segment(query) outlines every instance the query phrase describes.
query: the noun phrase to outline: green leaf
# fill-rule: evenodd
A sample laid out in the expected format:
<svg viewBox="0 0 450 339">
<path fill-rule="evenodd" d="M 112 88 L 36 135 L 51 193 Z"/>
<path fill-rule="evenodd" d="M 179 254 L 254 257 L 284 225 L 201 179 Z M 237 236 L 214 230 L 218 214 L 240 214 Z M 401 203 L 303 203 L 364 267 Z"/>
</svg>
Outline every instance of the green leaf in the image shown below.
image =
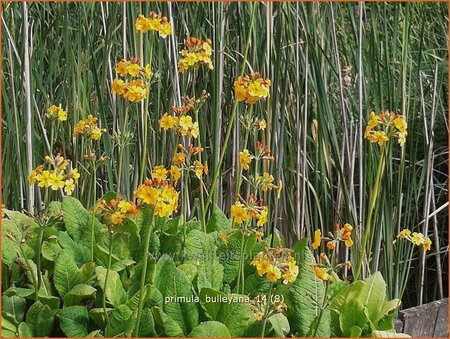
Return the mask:
<svg viewBox="0 0 450 339">
<path fill-rule="evenodd" d="M 192 302 L 194 295 L 192 285 L 184 272 L 177 269 L 172 259 L 168 256 L 162 256 L 157 263 L 155 273 L 155 287 L 161 292 L 165 299 L 163 309 L 165 313 L 179 324 L 184 334 L 188 334 L 198 322 L 199 316 L 198 307 L 196 303 Z M 181 302 L 173 301 L 166 302 L 166 298 L 177 297 L 181 298 Z"/>
<path fill-rule="evenodd" d="M 325 289 L 324 282 L 316 277 L 313 270 L 310 265 L 316 262 L 310 250 L 301 243 L 297 247 L 301 252 L 294 252 L 296 257 L 301 257 L 304 259 L 298 262 L 299 268 L 299 272 L 296 280 L 289 286 L 288 293 L 289 297 L 292 301 L 293 307 L 288 309 L 292 327 L 292 332 L 297 332 L 297 335 L 303 337 L 309 332 L 311 325 L 319 315 L 320 311 L 319 305 L 323 304 Z M 319 337 L 330 337 L 330 315 L 328 309 L 324 309 L 321 320 L 319 323 L 316 335 Z"/>
<path fill-rule="evenodd" d="M 261 277 L 257 274 L 255 273 L 245 277 L 244 288 L 244 293 L 252 297 L 259 295 L 267 294 L 267 293 L 269 289 L 270 283 L 266 277 Z"/>
<path fill-rule="evenodd" d="M 54 318 L 57 311 L 52 309 L 47 305 L 44 304 L 40 301 L 36 301 L 28 310 L 26 316 L 26 322 L 34 334 L 34 336 L 40 337 L 44 337 L 49 336 L 53 328 Z"/>
<path fill-rule="evenodd" d="M 184 264 L 178 266 L 177 268 L 182 271 L 186 274 L 188 278 L 191 282 L 192 283 L 197 275 L 198 271 L 197 266 L 193 264 L 188 263 L 184 263 Z"/>
<path fill-rule="evenodd" d="M 24 338 L 29 338 L 33 337 L 33 333 L 31 329 L 27 323 L 23 322 L 21 322 L 18 327 L 18 331 L 19 337 Z"/>
<path fill-rule="evenodd" d="M 57 290 L 62 299 L 74 286 L 83 283 L 83 279 L 79 269 L 76 264 L 72 256 L 69 251 L 63 250 L 58 256 L 55 262 L 54 279 L 54 283 Z"/>
<path fill-rule="evenodd" d="M 49 306 L 50 308 L 50 309 L 54 310 L 59 308 L 60 300 L 58 297 L 49 295 L 45 295 L 39 294 L 39 300 L 45 305 Z"/>
<path fill-rule="evenodd" d="M 83 337 L 87 336 L 88 332 L 87 328 L 89 317 L 87 309 L 85 306 L 70 306 L 60 310 L 57 314 L 62 331 L 69 337 Z"/>
<path fill-rule="evenodd" d="M 367 308 L 368 312 L 368 316 L 370 320 L 374 321 L 380 318 L 380 313 L 382 308 L 385 301 L 386 293 L 386 284 L 380 272 L 375 273 L 364 280 L 364 286 L 360 294 L 358 299 L 359 299 L 363 307 Z"/>
<path fill-rule="evenodd" d="M 95 298 L 96 293 L 96 289 L 91 286 L 84 284 L 80 284 L 76 285 L 65 295 L 64 300 L 64 307 L 80 304 L 81 301 L 87 299 Z"/>
<path fill-rule="evenodd" d="M 115 307 L 117 307 L 125 303 L 127 299 L 126 293 L 124 289 L 118 273 L 110 269 L 109 273 L 105 291 L 104 292 L 108 301 Z M 103 290 L 105 286 L 105 281 L 107 269 L 103 267 L 99 266 L 95 268 L 95 269 L 99 283 L 99 285 Z"/>
<path fill-rule="evenodd" d="M 285 315 L 281 313 L 277 313 L 269 317 L 268 320 L 272 326 L 273 330 L 273 334 L 271 334 L 271 336 L 278 337 L 285 337 L 290 331 L 290 327 L 289 322 Z"/>
<path fill-rule="evenodd" d="M 16 338 L 17 336 L 16 331 L 17 333 L 17 328 L 15 324 L 10 320 L 5 317 L 2 311 L 2 318 L 1 323 L 2 333 L 1 331 L 2 337 L 9 338 Z"/>
<path fill-rule="evenodd" d="M 133 330 L 135 323 L 135 319 L 131 319 L 133 312 L 125 305 L 119 305 L 110 315 L 110 327 L 107 332 L 108 332 L 109 336 L 115 337 L 116 336 L 125 336 L 129 337 Z"/>
<path fill-rule="evenodd" d="M 35 290 L 33 289 L 28 288 L 24 288 L 12 286 L 13 287 L 8 288 L 3 294 L 5 296 L 17 296 L 25 298 L 29 298 L 34 297 Z"/>
<path fill-rule="evenodd" d="M 3 296 L 2 301 L 2 312 L 6 312 L 14 318 L 16 324 L 19 324 L 23 319 L 25 313 L 26 305 L 26 301 L 24 298 L 17 296 L 13 296 L 9 297 L 7 296 Z"/>
<path fill-rule="evenodd" d="M 221 209 L 214 205 L 213 210 L 211 216 L 207 224 L 207 232 L 210 233 L 215 231 L 219 232 L 223 231 L 223 232 L 227 233 L 231 231 L 231 222 L 223 212 Z"/>
<path fill-rule="evenodd" d="M 374 322 L 377 322 L 384 317 L 390 313 L 394 311 L 398 308 L 400 304 L 400 300 L 398 299 L 394 299 L 389 301 L 384 302 L 382 307 L 377 318 L 377 319 L 374 320 Z"/>
<path fill-rule="evenodd" d="M 165 337 L 184 337 L 183 331 L 179 324 L 158 307 L 153 307 L 152 310 L 153 316 L 156 324 L 163 329 L 164 332 L 162 336 Z"/>
<path fill-rule="evenodd" d="M 212 320 L 218 321 L 224 324 L 228 329 L 232 337 L 241 337 L 245 330 L 254 319 L 253 313 L 248 302 L 244 302 L 243 298 L 249 297 L 235 294 L 226 295 L 225 293 L 215 290 L 207 288 L 203 288 L 200 292 L 200 301 L 202 306 L 206 311 Z M 229 298 L 226 301 L 225 298 Z"/>
<path fill-rule="evenodd" d="M 361 336 L 362 332 L 362 329 L 358 326 L 352 326 L 350 329 L 350 335 L 349 337 L 353 338 L 357 338 Z"/>
<path fill-rule="evenodd" d="M 41 253 L 44 258 L 50 261 L 55 261 L 62 249 L 60 245 L 57 243 L 49 241 L 44 241 L 42 245 Z"/>
<path fill-rule="evenodd" d="M 155 330 L 155 322 L 153 316 L 153 314 L 150 308 L 144 308 L 142 312 L 140 324 L 139 326 L 138 337 L 144 338 L 147 337 L 155 337 L 158 335 L 157 334 Z"/>
<path fill-rule="evenodd" d="M 230 333 L 225 325 L 219 322 L 215 321 L 207 321 L 199 324 L 193 329 L 189 335 L 189 337 L 208 338 L 229 338 L 231 337 Z"/>
<path fill-rule="evenodd" d="M 372 333 L 372 337 L 379 338 L 411 338 L 411 336 L 407 334 L 401 333 L 396 333 L 385 331 L 374 330 Z"/>
<path fill-rule="evenodd" d="M 67 232 L 59 232 L 58 241 L 61 247 L 72 255 L 77 265 L 82 265 L 90 260 L 90 251 L 88 246 L 83 244 L 84 243 L 75 242 L 70 236 Z"/>
<path fill-rule="evenodd" d="M 91 233 L 92 213 L 88 211 L 82 206 L 81 202 L 74 198 L 69 196 L 63 197 L 62 205 L 62 209 L 64 213 L 64 222 L 68 233 L 76 243 L 80 243 L 89 246 L 91 239 Z M 103 225 L 94 217 L 94 231 L 96 244 L 100 238 L 101 230 L 107 227 Z"/>
<path fill-rule="evenodd" d="M 362 332 L 358 335 L 365 334 L 364 330 L 368 328 L 369 320 L 365 312 L 364 311 L 363 307 L 358 299 L 354 299 L 345 305 L 341 310 L 339 318 L 339 323 L 343 336 L 347 337 L 351 337 L 354 331 L 353 327 L 359 327 Z"/>
</svg>

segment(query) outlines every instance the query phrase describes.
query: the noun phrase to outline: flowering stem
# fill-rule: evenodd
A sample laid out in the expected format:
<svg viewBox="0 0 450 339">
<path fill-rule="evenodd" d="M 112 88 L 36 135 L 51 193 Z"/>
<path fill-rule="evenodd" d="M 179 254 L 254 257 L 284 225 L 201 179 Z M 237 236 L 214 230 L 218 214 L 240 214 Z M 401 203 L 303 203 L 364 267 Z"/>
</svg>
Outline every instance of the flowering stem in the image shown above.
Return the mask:
<svg viewBox="0 0 450 339">
<path fill-rule="evenodd" d="M 236 188 L 236 198 L 240 193 L 240 188 L 242 183 L 242 179 L 243 169 L 239 162 L 239 171 Z M 246 129 L 244 139 L 243 145 L 243 149 L 246 149 L 247 147 L 248 140 L 249 138 L 250 126 L 245 126 Z M 253 109 L 253 107 L 252 105 L 248 111 L 246 124 L 247 123 L 249 123 Z"/>
<path fill-rule="evenodd" d="M 411 267 L 412 259 L 414 251 L 414 245 L 412 245 L 411 248 L 409 257 L 407 267 L 407 271 L 405 276 L 408 278 Z M 400 294 L 398 297 L 401 301 L 401 299 L 406 288 L 407 283 L 407 279 L 405 279 L 403 283 L 403 285 L 401 289 Z"/>
<path fill-rule="evenodd" d="M 214 171 L 213 179 L 211 184 L 210 193 L 206 202 L 205 210 L 208 210 L 214 196 L 214 193 L 216 189 L 217 181 L 219 177 L 221 168 L 227 149 L 233 125 L 234 120 L 237 112 L 237 108 L 238 102 L 235 97 L 235 99 L 233 103 L 231 115 L 228 124 L 223 146 L 221 150 L 219 161 Z M 256 3 L 253 5 L 250 24 L 249 29 L 247 33 L 246 43 L 243 55 L 243 59 L 241 68 L 239 76 L 243 76 L 247 59 L 248 52 L 251 38 L 251 33 L 254 25 L 255 17 Z"/>
<path fill-rule="evenodd" d="M 239 267 L 237 285 L 236 291 L 237 293 L 241 293 L 240 288 L 242 288 L 242 294 L 244 291 L 244 276 L 243 267 L 244 259 L 243 261 L 245 246 L 246 241 L 243 229 L 242 232 L 240 254 Z"/>
<path fill-rule="evenodd" d="M 141 104 L 141 112 L 143 124 L 143 141 L 141 159 L 141 169 L 139 179 L 139 183 L 142 183 L 144 179 L 144 175 L 146 168 L 147 163 L 146 159 L 147 153 L 148 131 L 148 123 L 146 115 L 146 108 L 148 108 L 148 99 L 144 99 Z M 153 49 L 154 38 L 154 34 L 150 34 L 149 60 L 150 70 L 151 70 L 152 55 Z M 141 40 L 140 38 L 141 46 L 141 66 L 144 66 L 143 61 L 144 63 L 143 56 L 143 35 L 141 32 Z M 150 91 L 150 89 L 147 90 Z M 148 95 L 149 97 L 149 92 Z"/>
<path fill-rule="evenodd" d="M 269 310 L 271 305 L 272 289 L 273 283 L 270 283 L 268 295 L 267 294 L 266 308 L 264 314 L 264 318 L 261 335 L 261 338 L 264 338 L 265 334 L 266 322 L 267 324 Z"/>
<path fill-rule="evenodd" d="M 205 233 L 206 233 L 206 211 L 205 209 L 204 196 L 203 178 L 202 174 L 199 178 L 200 184 L 200 188 L 201 216 L 202 227 Z M 198 116 L 198 110 L 197 108 L 194 112 L 195 114 L 196 122 L 198 122 L 199 121 Z M 202 147 L 200 136 L 200 135 L 197 137 L 198 147 Z M 198 156 L 200 163 L 202 163 L 202 159 L 201 152 L 200 153 L 199 151 Z"/>
<path fill-rule="evenodd" d="M 133 337 L 137 337 L 139 333 L 139 326 L 143 308 L 144 296 L 144 291 L 146 279 L 148 262 L 149 252 L 149 248 L 151 237 L 153 231 L 154 219 L 154 210 L 152 207 L 150 210 L 150 214 L 149 229 L 145 240 L 144 249 L 143 266 L 141 275 L 140 288 L 139 300 L 138 309 L 135 327 L 133 333 Z"/>
<path fill-rule="evenodd" d="M 123 164 L 123 160 L 125 145 L 125 141 L 123 135 L 123 133 L 125 133 L 127 125 L 128 119 L 128 106 L 126 106 L 125 111 L 125 115 L 124 122 L 123 126 L 121 130 L 122 131 L 120 136 L 121 140 L 119 142 L 119 169 L 117 181 L 117 197 L 119 197 L 121 188 L 122 170 Z"/>
<path fill-rule="evenodd" d="M 368 214 L 364 232 L 363 241 L 361 245 L 360 253 L 359 257 L 356 271 L 355 276 L 356 281 L 360 276 L 363 261 L 366 254 L 366 247 L 369 236 L 371 232 L 372 221 L 373 213 L 377 200 L 379 193 L 381 182 L 383 172 L 385 163 L 385 152 L 386 146 L 382 144 L 380 151 L 381 154 L 380 159 L 378 166 L 374 185 L 370 195 Z"/>
<path fill-rule="evenodd" d="M 104 312 L 105 316 L 106 322 L 105 336 L 108 337 L 108 332 L 110 328 L 110 325 L 109 316 L 106 309 L 106 292 L 107 284 L 109 276 L 109 273 L 111 266 L 112 251 L 113 245 L 113 238 L 114 234 L 112 230 L 110 230 L 109 233 L 109 244 L 108 263 L 105 277 L 105 281 L 103 289 L 102 302 Z"/>
<path fill-rule="evenodd" d="M 40 225 L 39 231 L 39 235 L 36 254 L 37 277 L 38 281 L 37 280 L 36 293 L 36 300 L 38 300 L 38 294 L 42 283 L 41 266 L 41 251 L 43 239 L 44 231 L 44 227 Z"/>
<path fill-rule="evenodd" d="M 96 171 L 94 167 L 93 169 L 93 178 L 94 182 L 93 189 L 93 201 L 92 206 L 91 225 L 91 241 L 90 246 L 91 262 L 94 262 L 94 251 L 95 235 L 94 231 L 95 211 L 96 191 Z"/>
</svg>

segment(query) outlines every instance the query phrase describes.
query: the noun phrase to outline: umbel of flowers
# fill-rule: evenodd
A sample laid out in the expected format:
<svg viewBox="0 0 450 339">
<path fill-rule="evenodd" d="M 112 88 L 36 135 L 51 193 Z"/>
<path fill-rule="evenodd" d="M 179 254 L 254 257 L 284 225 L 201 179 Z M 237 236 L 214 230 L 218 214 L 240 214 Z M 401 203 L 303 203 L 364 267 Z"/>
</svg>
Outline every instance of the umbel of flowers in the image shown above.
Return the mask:
<svg viewBox="0 0 450 339">
<path fill-rule="evenodd" d="M 67 120 L 68 114 L 66 113 L 68 112 L 63 109 L 62 109 L 61 105 L 57 106 L 55 105 L 51 105 L 47 110 L 46 114 L 45 114 L 47 118 L 53 121 L 56 120 L 58 120 L 62 122 Z"/>
<path fill-rule="evenodd" d="M 330 250 L 334 250 L 339 241 L 344 242 L 345 246 L 349 248 L 353 245 L 353 241 L 351 237 L 353 228 L 350 224 L 346 223 L 342 228 L 336 223 L 336 231 L 334 235 L 330 232 L 328 237 L 322 237 L 321 229 L 317 229 L 314 234 L 314 240 L 311 245 L 314 250 L 318 248 L 323 240 L 327 240 L 326 247 Z"/>
<path fill-rule="evenodd" d="M 161 13 L 156 13 L 153 11 L 149 12 L 149 17 L 146 17 L 140 14 L 136 20 L 135 27 L 136 31 L 143 33 L 152 32 L 158 33 L 162 38 L 166 38 L 167 36 L 171 35 L 173 30 L 172 26 L 167 17 L 161 15 Z"/>
<path fill-rule="evenodd" d="M 135 198 L 136 197 L 139 204 L 145 204 L 153 207 L 154 215 L 157 215 L 162 218 L 172 215 L 178 209 L 178 193 L 172 185 L 169 179 L 169 175 L 171 172 L 166 170 L 163 166 L 156 166 L 152 172 L 152 179 L 145 180 L 144 184 L 140 185 L 134 193 Z"/>
<path fill-rule="evenodd" d="M 431 245 L 432 243 L 429 237 L 423 235 L 422 233 L 418 232 L 412 232 L 408 229 L 403 229 L 397 236 L 397 238 L 401 239 L 405 239 L 417 246 L 422 246 L 423 250 L 427 251 L 431 249 Z"/>
<path fill-rule="evenodd" d="M 140 67 L 140 60 L 137 58 L 132 58 L 128 60 L 123 59 L 118 62 L 115 68 L 118 78 L 113 79 L 112 88 L 112 92 L 131 102 L 138 102 L 147 98 L 149 89 L 149 80 L 151 76 L 150 65 L 148 64 L 144 67 Z"/>
<path fill-rule="evenodd" d="M 265 248 L 264 251 L 258 253 L 251 263 L 251 265 L 256 267 L 257 273 L 260 276 L 265 276 L 271 283 L 275 283 L 280 280 L 282 280 L 283 284 L 288 284 L 294 282 L 297 277 L 299 269 L 293 256 L 289 249 L 279 247 L 277 248 Z"/>
<path fill-rule="evenodd" d="M 73 136 L 76 137 L 81 135 L 82 136 L 88 139 L 91 139 L 95 141 L 99 140 L 102 134 L 106 132 L 106 129 L 102 128 L 99 127 L 97 122 L 98 118 L 91 116 L 93 115 L 87 115 L 89 116 L 85 119 L 78 122 L 74 129 Z"/>
<path fill-rule="evenodd" d="M 124 220 L 133 216 L 137 215 L 138 211 L 138 207 L 130 201 L 125 201 L 122 197 L 118 196 L 117 198 L 107 201 L 104 199 L 100 200 L 96 207 L 96 212 L 105 223 L 110 227 L 115 226 L 121 226 Z"/>
<path fill-rule="evenodd" d="M 189 68 L 193 68 L 198 67 L 203 65 L 207 67 L 212 70 L 213 68 L 212 59 L 211 61 L 212 54 L 211 39 L 202 40 L 195 37 L 191 37 L 184 42 L 185 47 L 180 53 L 182 57 L 179 62 L 178 65 L 179 72 L 183 73 Z"/>
<path fill-rule="evenodd" d="M 368 124 L 365 131 L 364 136 L 367 139 L 372 143 L 377 143 L 381 146 L 385 143 L 391 138 L 397 139 L 399 144 L 403 146 L 406 140 L 407 132 L 407 123 L 403 115 L 399 115 L 388 111 L 384 111 L 378 115 L 371 111 Z"/>
<path fill-rule="evenodd" d="M 239 76 L 237 80 L 235 80 L 234 85 L 235 97 L 239 102 L 244 101 L 245 103 L 250 105 L 255 103 L 259 100 L 263 98 L 267 98 L 269 95 L 269 89 L 271 85 L 271 80 L 262 78 L 259 72 L 256 72 L 249 75 Z"/>
<path fill-rule="evenodd" d="M 38 166 L 29 174 L 28 179 L 30 184 L 38 183 L 38 186 L 44 188 L 49 188 L 55 191 L 59 189 L 64 189 L 64 191 L 67 195 L 71 195 L 75 188 L 75 184 L 77 183 L 80 176 L 77 169 L 69 170 L 70 160 L 66 159 L 58 153 L 54 159 L 49 156 L 45 156 L 44 163 Z"/>
</svg>

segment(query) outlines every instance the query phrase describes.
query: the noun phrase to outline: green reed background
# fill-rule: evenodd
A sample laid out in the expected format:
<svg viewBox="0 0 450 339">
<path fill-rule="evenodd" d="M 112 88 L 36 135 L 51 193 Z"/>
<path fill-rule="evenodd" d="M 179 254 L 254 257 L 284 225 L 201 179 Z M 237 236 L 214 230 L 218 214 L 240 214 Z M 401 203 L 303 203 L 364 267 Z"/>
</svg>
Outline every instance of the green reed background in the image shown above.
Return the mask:
<svg viewBox="0 0 450 339">
<path fill-rule="evenodd" d="M 180 101 L 181 96 L 209 92 L 212 96 L 199 115 L 202 146 L 206 145 L 205 156 L 211 170 L 205 182 L 209 186 L 219 159 L 227 124 L 233 124 L 232 137 L 212 201 L 227 213 L 234 199 L 238 153 L 242 148 L 242 129 L 240 120 L 229 121 L 233 99 L 232 85 L 240 70 L 243 52 L 254 6 L 255 13 L 245 73 L 256 70 L 272 80 L 270 100 L 254 106 L 253 115 L 270 121 L 263 142 L 270 145 L 275 160 L 269 167 L 277 182 L 281 179 L 284 187 L 279 200 L 268 197 L 271 214 L 270 228 L 275 227 L 284 235 L 288 244 L 321 228 L 324 235 L 337 224 L 348 222 L 355 226 L 357 248 L 364 224 L 370 187 L 378 161 L 377 148 L 361 138 L 369 113 L 387 109 L 407 116 L 408 136 L 404 151 L 394 146 L 387 164 L 370 243 L 372 261 L 364 270 L 381 270 L 388 284 L 390 296 L 397 296 L 405 279 L 409 249 L 394 250 L 392 241 L 400 229 L 407 228 L 428 234 L 433 241 L 432 252 L 414 254 L 404 305 L 415 305 L 447 295 L 448 137 L 448 51 L 447 44 L 448 5 L 440 3 L 204 3 L 3 3 L 2 31 L 3 201 L 8 209 L 27 209 L 30 205 L 39 206 L 41 199 L 39 192 L 30 188 L 27 181 L 29 171 L 42 162 L 44 156 L 57 148 L 71 152 L 73 164 L 81 171 L 81 180 L 75 195 L 89 208 L 92 204 L 92 186 L 97 185 L 97 198 L 107 191 L 116 189 L 118 148 L 112 134 L 119 120 L 117 103 L 110 90 L 116 63 L 121 57 L 139 56 L 139 36 L 133 28 L 138 14 L 154 10 L 168 16 L 174 27 L 174 35 L 166 39 L 156 39 L 151 67 L 159 79 L 152 85 L 148 113 L 150 131 L 145 159 L 147 167 L 170 162 L 173 139 L 164 137 L 157 124 L 160 116 Z M 97 152 L 112 158 L 98 173 L 96 184 L 87 169 L 82 169 L 83 145 L 71 137 L 75 123 L 88 114 L 95 114 L 110 133 L 102 137 Z M 177 74 L 175 66 L 183 40 L 190 36 L 212 39 L 215 70 L 198 69 L 195 74 Z M 143 141 L 143 122 L 137 110 L 130 120 L 134 139 L 124 154 L 125 170 L 124 189 L 129 198 L 138 183 Z M 50 104 L 60 104 L 69 111 L 69 120 L 58 133 L 58 146 L 47 144 L 49 129 L 43 115 Z M 199 187 L 192 183 L 189 208 L 192 217 L 199 217 Z M 238 117 L 244 109 L 238 105 Z"/>
</svg>

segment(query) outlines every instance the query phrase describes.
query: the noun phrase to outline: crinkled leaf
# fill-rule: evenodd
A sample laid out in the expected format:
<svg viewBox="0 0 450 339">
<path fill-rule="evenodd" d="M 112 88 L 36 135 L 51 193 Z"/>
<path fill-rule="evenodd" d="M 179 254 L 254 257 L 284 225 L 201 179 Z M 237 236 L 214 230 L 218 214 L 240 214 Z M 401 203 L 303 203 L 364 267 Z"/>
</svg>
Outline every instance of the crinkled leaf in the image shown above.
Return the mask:
<svg viewBox="0 0 450 339">
<path fill-rule="evenodd" d="M 64 307 L 80 304 L 81 301 L 87 299 L 95 298 L 96 293 L 96 289 L 91 286 L 84 284 L 80 284 L 76 285 L 65 295 L 64 300 Z"/>
<path fill-rule="evenodd" d="M 14 319 L 16 324 L 19 324 L 23 320 L 25 312 L 26 306 L 26 302 L 25 298 L 18 296 L 3 296 L 2 301 L 2 312 L 5 312 L 11 315 Z"/>
<path fill-rule="evenodd" d="M 152 307 L 152 312 L 155 322 L 163 331 L 163 337 L 184 337 L 183 331 L 179 324 L 158 307 Z"/>
<path fill-rule="evenodd" d="M 126 305 L 119 305 L 114 311 L 110 313 L 110 327 L 108 331 L 109 336 L 115 337 L 116 336 L 125 336 L 129 337 L 133 330 L 135 324 L 135 320 L 131 318 L 133 313 Z"/>
<path fill-rule="evenodd" d="M 229 338 L 231 337 L 230 333 L 225 325 L 219 322 L 215 321 L 207 321 L 201 323 L 194 327 L 194 328 L 189 335 L 189 337 L 208 338 Z"/>
<path fill-rule="evenodd" d="M 118 273 L 114 271 L 110 270 L 108 276 L 108 280 L 106 284 L 106 288 L 104 292 L 108 301 L 115 307 L 117 307 L 125 303 L 127 299 L 126 293 L 124 289 Z M 105 281 L 107 269 L 103 267 L 99 266 L 95 268 L 99 282 L 99 284 L 101 289 L 103 290 L 105 286 Z"/>
<path fill-rule="evenodd" d="M 231 222 L 223 212 L 221 209 L 216 206 L 214 206 L 210 219 L 208 220 L 207 227 L 207 232 L 210 233 L 215 231 L 219 232 L 223 231 L 223 232 L 227 233 L 231 231 Z"/>
<path fill-rule="evenodd" d="M 60 310 L 57 314 L 62 331 L 69 337 L 83 337 L 87 336 L 88 332 L 87 328 L 89 317 L 87 309 L 85 306 L 70 306 Z"/>
<path fill-rule="evenodd" d="M 79 269 L 76 264 L 72 256 L 69 251 L 63 250 L 58 256 L 55 262 L 54 279 L 54 283 L 57 290 L 60 296 L 64 298 L 69 291 L 75 286 L 79 284 L 83 283 L 83 279 Z"/>
</svg>

